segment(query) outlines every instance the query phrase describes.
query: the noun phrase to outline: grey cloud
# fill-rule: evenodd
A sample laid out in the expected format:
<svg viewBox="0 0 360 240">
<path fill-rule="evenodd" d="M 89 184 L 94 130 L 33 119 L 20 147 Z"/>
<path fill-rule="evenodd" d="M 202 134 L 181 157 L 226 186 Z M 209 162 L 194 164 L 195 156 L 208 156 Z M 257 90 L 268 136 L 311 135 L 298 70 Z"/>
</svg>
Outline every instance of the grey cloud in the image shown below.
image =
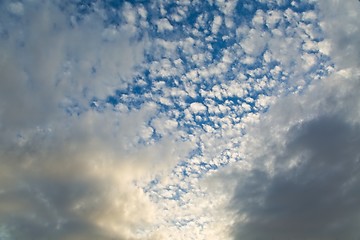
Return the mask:
<svg viewBox="0 0 360 240">
<path fill-rule="evenodd" d="M 313 240 L 360 239 L 358 224 L 360 217 L 360 178 L 358 173 L 360 169 L 360 129 L 359 94 L 360 86 L 358 69 L 359 61 L 359 28 L 357 23 L 359 5 L 357 1 L 347 1 L 341 2 L 335 1 L 319 1 L 319 7 L 325 34 L 330 37 L 332 58 L 335 62 L 335 72 L 325 79 L 311 85 L 305 94 L 288 96 L 278 101 L 261 119 L 260 124 L 249 130 L 247 138 L 244 138 L 244 159 L 251 167 L 226 174 L 237 182 L 230 205 L 230 211 L 235 213 L 236 219 L 232 229 L 232 238 L 242 240 L 263 240 L 267 239 L 288 240 Z"/>
<path fill-rule="evenodd" d="M 321 117 L 292 128 L 286 137 L 287 144 L 284 151 L 277 151 L 275 158 L 275 169 L 279 169 L 274 174 L 264 169 L 255 169 L 247 173 L 241 173 L 239 182 L 231 205 L 238 213 L 238 221 L 233 230 L 235 239 L 244 239 L 248 240 L 261 239 L 357 239 L 360 235 L 357 225 L 360 217 L 360 193 L 359 189 L 360 183 L 360 178 L 357 173 L 360 167 L 360 137 L 360 126 L 351 124 L 335 117 Z M 292 159 L 300 159 L 297 164 L 289 168 L 284 168 L 283 164 Z M 263 162 L 266 162 L 267 155 L 263 155 Z"/>
</svg>

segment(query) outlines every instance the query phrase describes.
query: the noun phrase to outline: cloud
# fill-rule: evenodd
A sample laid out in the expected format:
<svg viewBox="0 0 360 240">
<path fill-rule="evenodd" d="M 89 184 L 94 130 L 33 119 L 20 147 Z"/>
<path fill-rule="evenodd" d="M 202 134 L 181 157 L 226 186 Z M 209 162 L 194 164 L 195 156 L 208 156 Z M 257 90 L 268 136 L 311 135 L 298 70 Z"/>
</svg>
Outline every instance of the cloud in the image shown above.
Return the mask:
<svg viewBox="0 0 360 240">
<path fill-rule="evenodd" d="M 5 1 L 0 4 L 1 20 L 0 49 L 2 56 L 0 63 L 0 129 L 2 133 L 0 139 L 0 238 L 19 239 L 162 239 L 148 232 L 157 215 L 157 208 L 136 182 L 149 181 L 158 171 L 167 171 L 179 160 L 177 156 L 188 153 L 187 145 L 170 138 L 141 144 L 140 138 L 148 138 L 153 130 L 147 125 L 158 111 L 155 104 L 149 103 L 129 112 L 127 106 L 122 106 L 127 111 L 116 111 L 107 103 L 102 111 L 91 110 L 89 103 L 95 97 L 101 99 L 128 84 L 136 73 L 135 67 L 142 63 L 145 45 L 142 39 L 136 40 L 136 31 L 126 23 L 122 25 L 107 25 L 103 7 L 95 4 L 91 6 L 88 13 L 80 14 L 75 6 L 69 3 L 63 8 L 60 2 L 40 2 L 28 1 L 20 3 Z M 136 21 L 130 13 L 127 21 Z"/>
<path fill-rule="evenodd" d="M 196 114 L 197 113 L 203 112 L 207 110 L 206 108 L 207 107 L 202 104 L 203 103 L 196 102 L 192 103 L 191 103 L 189 107 L 189 108 L 191 111 L 192 112 Z"/>
<path fill-rule="evenodd" d="M 329 38 L 331 38 L 332 42 L 331 55 L 336 62 L 338 66 L 343 68 L 360 64 L 359 43 L 360 28 L 357 23 L 358 14 L 360 10 L 360 5 L 358 1 L 347 1 L 343 2 L 333 1 L 328 2 L 326 1 L 319 1 L 319 5 L 321 12 L 321 20 L 320 24 Z"/>
<path fill-rule="evenodd" d="M 241 161 L 232 165 L 232 169 L 228 169 L 227 173 L 222 173 L 217 181 L 223 184 L 225 191 L 222 196 L 232 196 L 229 204 L 230 214 L 235 214 L 235 223 L 232 229 L 232 239 L 258 239 L 347 239 L 358 238 L 360 234 L 356 224 L 359 219 L 360 210 L 359 206 L 360 196 L 358 190 L 360 179 L 357 174 L 359 167 L 360 152 L 358 148 L 360 141 L 358 137 L 360 129 L 359 98 L 357 93 L 360 88 L 358 75 L 349 75 L 336 74 L 328 79 L 313 85 L 307 93 L 301 96 L 293 95 L 277 101 L 266 114 L 262 115 L 259 122 L 247 128 L 247 135 L 241 139 L 241 146 L 237 149 L 241 154 Z"/>
<path fill-rule="evenodd" d="M 223 196 L 230 194 L 229 209 L 234 215 L 235 222 L 232 227 L 232 238 L 248 240 L 263 239 L 318 239 L 354 239 L 360 237 L 360 232 L 357 227 L 360 211 L 359 205 L 360 199 L 359 189 L 360 179 L 358 175 L 360 154 L 360 137 L 359 91 L 358 52 L 358 27 L 351 27 L 352 31 L 345 31 L 340 40 L 331 28 L 325 28 L 326 34 L 331 37 L 331 56 L 335 61 L 335 72 L 327 78 L 311 84 L 306 92 L 300 95 L 294 94 L 277 100 L 266 113 L 261 115 L 258 122 L 247 128 L 247 135 L 243 137 L 238 151 L 242 153 L 242 161 L 233 165 L 231 169 L 219 175 L 220 185 L 228 187 Z M 323 12 L 323 26 L 330 24 L 336 19 L 325 10 L 340 7 L 337 1 L 328 1 L 319 7 Z M 355 14 L 335 20 L 345 28 L 352 26 Z M 357 8 L 352 1 L 341 7 L 340 13 L 351 7 Z M 345 41 L 347 45 L 344 50 L 343 45 Z M 308 19 L 313 18 L 311 14 Z"/>
<path fill-rule="evenodd" d="M 61 10 L 59 4 L 47 2 L 43 4 L 32 2 L 22 3 L 23 14 L 17 18 L 12 17 L 4 6 L 1 10 L 2 34 L 0 40 L 0 45 L 4 58 L 0 65 L 2 79 L 1 84 L 2 120 L 3 124 L 15 125 L 17 121 L 21 124 L 39 123 L 43 121 L 47 121 L 47 117 L 58 112 L 58 105 L 75 104 L 83 108 L 92 97 L 102 98 L 113 92 L 115 87 L 122 87 L 128 83 L 126 79 L 130 78 L 135 73 L 134 67 L 143 61 L 144 41 L 131 41 L 133 34 L 127 30 L 125 26 L 103 26 L 104 19 L 95 13 L 80 17 L 76 9 L 71 11 L 71 7 Z M 85 19 L 76 21 L 76 17 Z"/>
<path fill-rule="evenodd" d="M 20 2 L 12 2 L 8 4 L 8 8 L 10 12 L 16 15 L 22 15 L 24 11 L 24 8 L 22 3 Z"/>
<path fill-rule="evenodd" d="M 163 18 L 159 20 L 158 20 L 156 24 L 159 32 L 170 31 L 174 30 L 173 29 L 173 26 L 171 24 L 168 19 L 164 18 Z"/>
<path fill-rule="evenodd" d="M 332 194 L 318 178 L 318 167 L 313 159 L 320 159 L 317 164 L 322 167 L 332 157 L 334 164 L 322 175 L 338 192 L 343 189 L 335 179 L 347 180 L 345 173 L 356 161 L 349 157 L 346 165 L 338 164 L 335 158 L 348 155 L 338 147 L 352 146 L 346 136 L 357 142 L 359 112 L 351 109 L 359 109 L 356 79 L 358 73 L 356 48 L 348 45 L 358 44 L 345 36 L 331 41 L 323 37 L 320 25 L 330 37 L 340 30 L 356 37 L 357 28 L 353 2 L 343 5 L 353 11 L 341 10 L 341 21 L 335 20 L 335 10 L 322 11 L 308 2 L 300 3 L 278 0 L 243 4 L 238 1 L 155 1 L 151 3 L 84 1 L 73 3 L 69 1 L 6 1 L 0 3 L 0 76 L 0 239 L 39 239 L 221 239 L 262 237 L 266 233 L 276 235 L 278 231 L 266 229 L 260 220 L 274 219 L 274 226 L 282 221 L 281 216 L 267 213 L 279 202 L 284 203 L 283 215 L 289 227 L 295 225 L 290 210 L 295 206 L 302 210 L 304 205 L 295 195 L 313 187 L 328 197 Z M 204 187 L 200 180 L 226 169 L 230 169 Z M 355 176 L 353 185 L 349 184 L 340 197 L 352 194 L 358 181 Z M 336 67 L 332 67 L 324 54 L 332 54 Z M 314 194 L 311 200 L 315 203 L 324 201 L 322 196 Z M 286 202 L 281 196 L 282 191 L 287 196 L 298 201 Z M 336 75 L 322 81 L 330 71 L 337 71 Z M 337 8 L 336 1 L 330 1 L 329 6 Z M 324 10 L 327 1 L 320 1 Z M 263 231 L 253 232 L 253 226 Z M 331 148 L 330 154 L 322 149 Z M 338 204 L 339 209 L 346 206 Z"/>
<path fill-rule="evenodd" d="M 272 152 L 274 160 L 274 170 L 270 171 L 266 169 L 256 168 L 249 172 L 241 172 L 232 202 L 232 206 L 238 214 L 237 224 L 234 230 L 234 239 L 265 239 L 269 238 L 282 239 L 349 239 L 358 237 L 360 233 L 357 227 L 358 218 L 360 211 L 359 207 L 360 195 L 357 190 L 360 183 L 360 179 L 356 173 L 359 168 L 360 151 L 358 150 L 360 125 L 354 125 L 332 116 L 324 116 L 303 123 L 291 129 L 285 139 L 286 145 L 282 151 L 276 150 Z M 268 163 L 267 154 L 258 159 L 264 164 Z"/>
<path fill-rule="evenodd" d="M 67 119 L 66 124 L 53 124 L 51 129 L 41 129 L 26 132 L 14 139 L 1 138 L 1 166 L 0 221 L 13 238 L 24 239 L 28 238 L 41 239 L 49 237 L 53 239 L 137 239 L 138 232 L 145 231 L 150 224 L 155 221 L 156 207 L 145 194 L 142 189 L 134 185 L 133 181 L 146 181 L 159 171 L 165 171 L 177 161 L 177 149 L 188 151 L 179 144 L 173 145 L 172 140 L 168 139 L 164 142 L 146 147 L 132 146 L 133 135 L 139 123 L 148 121 L 145 110 L 139 116 L 130 115 L 121 117 L 118 121 L 115 113 L 85 113 L 78 119 Z M 121 128 L 116 132 L 116 121 L 121 126 L 126 126 L 127 132 Z"/>
<path fill-rule="evenodd" d="M 218 15 L 216 15 L 213 20 L 212 29 L 211 27 L 211 32 L 215 35 L 217 34 L 222 24 L 222 17 Z"/>
<path fill-rule="evenodd" d="M 265 47 L 267 42 L 268 42 L 268 38 L 266 33 L 262 33 L 253 29 L 252 28 L 249 32 L 247 37 L 240 43 L 245 52 L 246 53 L 253 56 L 259 56 L 263 51 Z"/>
</svg>

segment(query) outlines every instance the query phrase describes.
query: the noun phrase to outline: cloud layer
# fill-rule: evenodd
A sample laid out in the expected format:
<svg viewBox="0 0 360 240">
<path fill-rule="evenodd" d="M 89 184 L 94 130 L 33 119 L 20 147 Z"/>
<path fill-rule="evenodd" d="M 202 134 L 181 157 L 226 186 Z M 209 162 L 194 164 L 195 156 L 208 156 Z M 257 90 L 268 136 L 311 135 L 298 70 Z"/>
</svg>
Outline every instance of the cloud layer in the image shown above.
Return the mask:
<svg viewBox="0 0 360 240">
<path fill-rule="evenodd" d="M 0 5 L 0 239 L 122 239 L 126 240 L 199 239 L 347 239 L 358 238 L 359 199 L 358 186 L 360 113 L 359 84 L 359 38 L 358 15 L 360 4 L 356 1 L 253 1 L 220 0 L 210 1 L 58 1 L 4 0 Z"/>
</svg>

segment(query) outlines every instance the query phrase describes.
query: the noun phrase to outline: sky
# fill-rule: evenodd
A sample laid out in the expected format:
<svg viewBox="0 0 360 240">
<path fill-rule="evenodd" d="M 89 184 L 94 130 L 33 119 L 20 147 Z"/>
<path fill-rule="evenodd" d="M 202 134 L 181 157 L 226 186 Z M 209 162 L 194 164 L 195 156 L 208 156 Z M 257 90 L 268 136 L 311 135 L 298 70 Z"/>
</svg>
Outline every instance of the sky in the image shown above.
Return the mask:
<svg viewBox="0 0 360 240">
<path fill-rule="evenodd" d="M 360 2 L 356 0 L 183 0 L 124 1 L 106 0 L 1 0 L 0 8 L 0 240 L 50 239 L 59 240 L 192 240 L 305 240 L 360 239 L 360 202 L 360 29 L 359 24 Z"/>
</svg>

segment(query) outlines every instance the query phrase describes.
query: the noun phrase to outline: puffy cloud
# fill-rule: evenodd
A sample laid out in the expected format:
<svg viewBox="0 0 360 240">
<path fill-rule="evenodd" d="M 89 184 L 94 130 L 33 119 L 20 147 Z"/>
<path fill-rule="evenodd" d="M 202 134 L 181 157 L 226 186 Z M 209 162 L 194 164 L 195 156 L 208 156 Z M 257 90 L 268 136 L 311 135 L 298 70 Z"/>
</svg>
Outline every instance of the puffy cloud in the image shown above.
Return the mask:
<svg viewBox="0 0 360 240">
<path fill-rule="evenodd" d="M 222 24 L 222 20 L 223 21 L 221 16 L 217 15 L 216 15 L 213 20 L 212 29 L 211 27 L 211 32 L 215 35 L 217 34 Z"/>
<path fill-rule="evenodd" d="M 258 56 L 263 52 L 268 40 L 268 38 L 267 34 L 263 33 L 260 32 L 253 29 L 251 29 L 248 34 L 248 35 L 241 43 L 241 45 L 245 52 L 250 55 L 253 56 L 257 57 Z"/>
<path fill-rule="evenodd" d="M 196 114 L 197 113 L 205 112 L 207 110 L 206 106 L 199 102 L 193 102 L 195 103 L 191 103 L 189 107 L 189 108 L 191 111 L 192 112 Z"/>
<path fill-rule="evenodd" d="M 168 19 L 164 18 L 163 18 L 159 20 L 158 20 L 156 24 L 158 28 L 158 31 L 161 32 L 167 31 L 171 31 L 173 30 L 173 26 L 171 24 Z"/>
</svg>

